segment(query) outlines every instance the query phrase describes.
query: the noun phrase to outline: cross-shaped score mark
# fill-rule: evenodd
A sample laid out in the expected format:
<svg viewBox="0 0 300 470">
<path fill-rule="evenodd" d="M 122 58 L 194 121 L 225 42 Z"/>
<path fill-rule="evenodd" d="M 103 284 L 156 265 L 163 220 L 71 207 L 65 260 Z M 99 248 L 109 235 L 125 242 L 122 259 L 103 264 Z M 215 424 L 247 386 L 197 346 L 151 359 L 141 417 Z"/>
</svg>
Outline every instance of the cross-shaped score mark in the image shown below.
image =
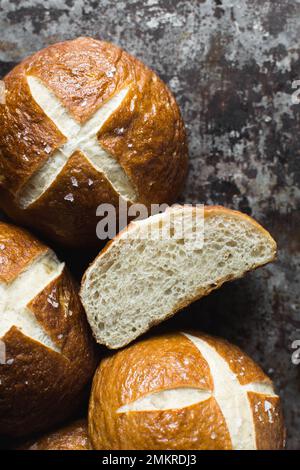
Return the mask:
<svg viewBox="0 0 300 470">
<path fill-rule="evenodd" d="M 61 274 L 64 267 L 64 263 L 59 263 L 51 252 L 47 252 L 36 260 L 14 280 L 10 284 L 0 283 L 0 339 L 14 326 L 21 330 L 23 334 L 39 342 L 53 350 L 59 352 L 59 348 L 52 340 L 37 321 L 32 311 L 26 306 L 55 279 Z M 47 299 L 54 308 L 58 308 L 58 304 L 53 297 Z"/>
<path fill-rule="evenodd" d="M 39 79 L 33 76 L 28 76 L 27 80 L 33 98 L 43 111 L 67 139 L 67 141 L 61 148 L 57 149 L 46 162 L 30 179 L 23 189 L 19 198 L 19 204 L 24 208 L 28 207 L 44 193 L 51 185 L 60 173 L 69 159 L 76 150 L 80 150 L 94 168 L 105 176 L 116 191 L 126 200 L 133 202 L 136 200 L 136 194 L 126 174 L 118 161 L 106 152 L 100 145 L 97 138 L 97 134 L 109 117 L 117 110 L 124 100 L 129 90 L 129 87 L 123 88 L 94 113 L 90 119 L 81 125 L 71 116 L 58 99 Z"/>
<path fill-rule="evenodd" d="M 205 341 L 197 337 L 183 333 L 196 347 L 207 362 L 209 366 L 214 383 L 214 388 L 213 392 L 190 387 L 183 387 L 156 392 L 147 395 L 133 402 L 120 407 L 116 413 L 124 413 L 132 411 L 154 411 L 161 410 L 180 409 L 194 405 L 210 398 L 214 397 L 220 408 L 226 422 L 230 435 L 233 449 L 256 449 L 256 444 L 253 414 L 247 393 L 251 392 L 262 394 L 266 397 L 278 397 L 274 394 L 273 387 L 267 383 L 252 383 L 245 385 L 241 385 L 236 375 L 233 373 L 228 364 L 216 350 Z M 270 403 L 266 401 L 265 411 L 270 413 Z"/>
</svg>

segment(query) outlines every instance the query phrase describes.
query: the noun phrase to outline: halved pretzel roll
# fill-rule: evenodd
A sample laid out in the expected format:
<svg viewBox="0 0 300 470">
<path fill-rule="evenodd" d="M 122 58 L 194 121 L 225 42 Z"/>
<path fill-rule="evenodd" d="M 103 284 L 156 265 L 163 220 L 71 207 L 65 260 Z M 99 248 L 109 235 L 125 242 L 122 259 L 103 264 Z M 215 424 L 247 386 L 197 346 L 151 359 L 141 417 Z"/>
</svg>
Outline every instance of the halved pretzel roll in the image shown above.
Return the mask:
<svg viewBox="0 0 300 470">
<path fill-rule="evenodd" d="M 160 214 L 132 223 L 108 244 L 87 270 L 83 278 L 81 289 L 81 298 L 96 340 L 112 349 L 124 346 L 156 324 L 173 315 L 179 310 L 221 286 L 224 282 L 239 278 L 247 272 L 274 260 L 276 253 L 276 244 L 268 232 L 253 219 L 244 214 L 218 206 L 195 207 L 189 206 L 175 206 Z"/>
</svg>

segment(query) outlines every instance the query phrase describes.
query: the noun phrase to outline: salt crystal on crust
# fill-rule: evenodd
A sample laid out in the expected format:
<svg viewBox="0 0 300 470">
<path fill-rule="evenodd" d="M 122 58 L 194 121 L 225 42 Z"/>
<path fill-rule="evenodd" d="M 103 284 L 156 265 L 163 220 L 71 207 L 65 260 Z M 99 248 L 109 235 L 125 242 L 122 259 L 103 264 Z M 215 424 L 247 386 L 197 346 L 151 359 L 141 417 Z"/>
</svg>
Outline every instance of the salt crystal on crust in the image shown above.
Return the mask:
<svg viewBox="0 0 300 470">
<path fill-rule="evenodd" d="M 4 81 L 1 81 L 0 79 L 0 104 L 5 104 L 5 85 Z"/>
</svg>

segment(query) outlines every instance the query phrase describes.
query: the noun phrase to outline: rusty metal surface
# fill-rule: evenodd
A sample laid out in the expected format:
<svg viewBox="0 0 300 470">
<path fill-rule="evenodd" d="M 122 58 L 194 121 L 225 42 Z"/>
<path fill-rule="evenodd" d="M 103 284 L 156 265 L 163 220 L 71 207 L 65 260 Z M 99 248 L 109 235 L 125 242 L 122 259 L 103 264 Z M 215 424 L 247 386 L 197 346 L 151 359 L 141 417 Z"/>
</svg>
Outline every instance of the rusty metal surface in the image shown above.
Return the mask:
<svg viewBox="0 0 300 470">
<path fill-rule="evenodd" d="M 279 243 L 279 257 L 276 263 L 249 275 L 245 279 L 225 286 L 169 322 L 168 326 L 188 324 L 225 337 L 238 344 L 260 363 L 273 379 L 282 397 L 288 433 L 288 449 L 300 449 L 300 367 L 291 362 L 292 342 L 300 337 L 300 148 L 299 130 L 300 104 L 292 104 L 293 81 L 300 79 L 300 2 L 296 0 L 178 0 L 136 0 L 128 1 L 52 0 L 47 2 L 30 0 L 0 0 L 0 71 L 1 77 L 23 57 L 48 44 L 80 35 L 89 35 L 115 42 L 137 56 L 158 72 L 169 85 L 179 101 L 188 129 L 191 159 L 189 177 L 182 200 L 188 202 L 218 203 L 244 211 L 254 216 L 269 229 Z"/>
</svg>

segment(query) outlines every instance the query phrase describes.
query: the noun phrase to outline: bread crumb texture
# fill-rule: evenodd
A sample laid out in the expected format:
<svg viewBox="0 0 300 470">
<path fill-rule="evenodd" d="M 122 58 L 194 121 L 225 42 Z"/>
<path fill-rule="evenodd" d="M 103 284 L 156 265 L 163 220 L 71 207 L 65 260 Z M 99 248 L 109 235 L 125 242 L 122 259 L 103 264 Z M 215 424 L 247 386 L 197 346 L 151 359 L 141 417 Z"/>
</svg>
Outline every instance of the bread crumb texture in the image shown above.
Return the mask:
<svg viewBox="0 0 300 470">
<path fill-rule="evenodd" d="M 251 218 L 240 213 L 219 207 L 206 207 L 204 213 L 204 236 L 203 232 L 203 222 L 195 216 L 191 224 L 186 224 L 182 238 L 162 238 L 150 239 L 143 236 L 148 225 L 152 224 L 152 233 L 168 226 L 172 234 L 171 224 L 188 211 L 192 212 L 198 209 L 177 206 L 162 214 L 135 223 L 113 240 L 109 247 L 104 249 L 87 271 L 84 277 L 81 290 L 81 298 L 95 337 L 99 343 L 104 344 L 111 348 L 119 348 L 129 343 L 152 326 L 171 316 L 180 309 L 220 286 L 226 281 L 241 277 L 247 272 L 273 260 L 276 253 L 276 244 L 269 234 Z M 171 211 L 174 215 L 173 221 L 168 215 Z M 203 245 L 199 244 L 199 240 L 203 235 Z"/>
</svg>

